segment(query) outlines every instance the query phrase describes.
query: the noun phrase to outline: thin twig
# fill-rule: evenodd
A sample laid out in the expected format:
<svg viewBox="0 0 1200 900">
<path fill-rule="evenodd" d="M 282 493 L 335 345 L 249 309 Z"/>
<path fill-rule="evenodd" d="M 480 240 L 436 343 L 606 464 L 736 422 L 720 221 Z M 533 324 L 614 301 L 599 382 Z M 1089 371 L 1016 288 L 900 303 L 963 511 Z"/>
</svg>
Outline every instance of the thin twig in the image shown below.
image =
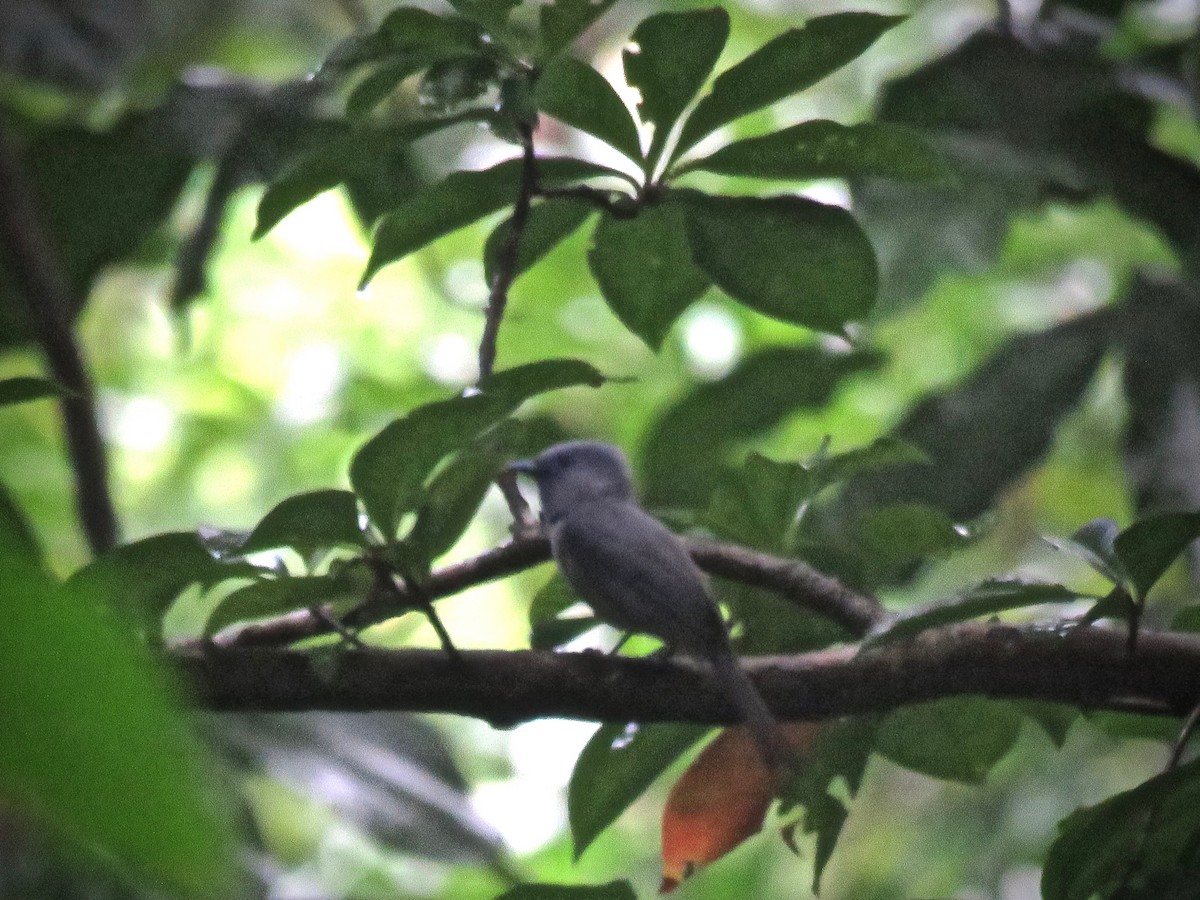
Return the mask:
<svg viewBox="0 0 1200 900">
<path fill-rule="evenodd" d="M 625 195 L 584 185 L 578 185 L 554 188 L 539 188 L 535 195 L 544 199 L 573 199 L 585 201 L 619 218 L 631 218 L 637 214 L 639 207 L 637 201 Z"/>
<path fill-rule="evenodd" d="M 500 252 L 487 303 L 485 323 L 478 354 L 480 384 L 486 381 L 493 371 L 496 358 L 499 329 L 507 306 L 508 292 L 516 277 L 521 242 L 529 216 L 533 194 L 537 184 L 537 166 L 531 126 L 525 124 L 519 125 L 523 149 L 521 174 L 517 196 L 507 235 Z"/>
<path fill-rule="evenodd" d="M 1197 703 L 1191 710 L 1185 720 L 1175 743 L 1165 771 L 1170 771 L 1178 767 L 1184 752 L 1197 726 L 1200 722 L 1200 703 Z"/>
<path fill-rule="evenodd" d="M 109 486 L 106 450 L 98 427 L 93 388 L 71 328 L 71 311 L 84 305 L 66 276 L 62 260 L 33 191 L 17 147 L 0 124 L 0 247 L 26 301 L 30 324 L 54 379 L 72 393 L 60 401 L 68 454 L 75 481 L 76 503 L 81 525 L 93 554 L 102 554 L 118 543 L 118 524 Z"/>
</svg>

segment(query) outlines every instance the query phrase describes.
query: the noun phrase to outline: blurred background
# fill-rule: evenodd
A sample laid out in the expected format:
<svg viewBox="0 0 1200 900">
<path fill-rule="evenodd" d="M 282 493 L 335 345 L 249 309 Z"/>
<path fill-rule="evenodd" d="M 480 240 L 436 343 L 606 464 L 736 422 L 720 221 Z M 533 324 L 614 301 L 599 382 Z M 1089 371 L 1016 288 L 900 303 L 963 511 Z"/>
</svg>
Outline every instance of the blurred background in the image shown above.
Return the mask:
<svg viewBox="0 0 1200 900">
<path fill-rule="evenodd" d="M 258 241 L 250 240 L 262 186 L 339 106 L 305 80 L 342 38 L 379 21 L 392 4 L 370 0 L 10 0 L 0 5 L 0 109 L 25 146 L 29 173 L 51 222 L 70 236 L 69 274 L 85 301 L 75 329 L 97 386 L 101 428 L 111 450 L 112 488 L 126 539 L 171 530 L 250 528 L 280 499 L 307 489 L 348 486 L 345 466 L 366 437 L 414 406 L 472 385 L 486 292 L 480 251 L 496 217 L 443 239 L 355 290 L 370 248 L 361 210 L 377 199 L 368 188 L 323 192 Z M 1117 354 L 1100 359 L 1046 422 L 1005 419 L 1003 403 L 953 391 L 1019 334 L 1045 332 L 1123 300 L 1137 274 L 1170 282 L 1188 264 L 1178 240 L 1115 193 L 1067 177 L 1047 192 L 1052 153 L 1033 160 L 983 139 L 956 147 L 964 178 L 944 195 L 832 181 L 794 185 L 808 196 L 854 208 L 879 250 L 885 285 L 873 319 L 855 339 L 882 352 L 878 365 L 845 375 L 813 402 L 801 385 L 765 392 L 752 364 L 768 348 L 817 344 L 834 354 L 850 346 L 755 314 L 712 290 L 686 311 L 657 355 L 623 327 L 605 305 L 586 266 L 587 231 L 577 233 L 516 283 L 500 339 L 501 368 L 552 356 L 579 356 L 620 381 L 538 397 L 527 409 L 552 435 L 603 438 L 627 449 L 660 512 L 690 505 L 687 487 L 653 485 L 654 474 L 708 440 L 726 462 L 756 450 L 776 459 L 806 459 L 827 439 L 840 452 L 895 431 L 923 398 L 938 394 L 976 405 L 995 426 L 997 455 L 1024 429 L 1042 436 L 972 505 L 950 511 L 977 532 L 968 546 L 879 586 L 889 607 L 945 596 L 988 575 L 1017 574 L 1098 590 L 1097 575 L 1043 541 L 1101 515 L 1127 523 L 1150 488 L 1131 439 L 1127 369 Z M 519 878 L 578 883 L 629 877 L 642 897 L 658 885 L 658 825 L 669 774 L 573 864 L 563 795 L 575 757 L 595 725 L 543 720 L 505 731 L 448 716 L 315 716 L 201 718 L 246 805 L 260 892 L 275 898 L 490 898 Z M 1161 742 L 1077 721 L 1060 750 L 1027 723 L 1015 748 L 979 787 L 937 782 L 875 757 L 824 880 L 824 898 L 1037 898 L 1040 864 L 1061 817 L 1160 771 L 1167 751 Z M 859 122 L 883 107 L 903 120 L 904 90 L 884 86 L 923 71 L 999 17 L 987 0 L 747 2 L 724 4 L 734 20 L 724 66 L 805 18 L 849 8 L 911 15 L 858 60 L 809 91 L 726 129 L 725 138 L 814 117 Z M 1184 161 L 1200 161 L 1194 102 L 1147 60 L 1195 73 L 1195 0 L 1060 5 L 1062 27 L 1085 40 L 1097 73 L 1126 62 L 1152 86 L 1140 93 L 1148 143 Z M 0 479 L 27 514 L 58 576 L 86 563 L 56 407 L 38 402 L 0 410 Z M 0 821 L 0 894 L 10 897 L 139 896 L 139 890 L 62 860 L 50 839 Z M 808 897 L 813 852 L 791 855 L 768 830 L 679 888 L 680 897 Z M 528 602 L 552 573 L 547 566 L 439 602 L 439 610 L 459 647 L 528 647 Z M 391 163 L 383 190 L 401 193 L 456 167 L 478 167 L 514 154 L 514 148 L 471 125 L 444 131 Z M 646 14 L 683 5 L 620 0 L 576 46 L 619 86 L 622 42 Z M 43 372 L 0 269 L 0 378 Z M 1070 101 L 1031 62 L 1015 114 L 1033 128 Z M 509 512 L 495 494 L 448 560 L 467 557 L 506 538 Z M 413 614 L 373 628 L 365 638 L 380 645 L 438 645 L 422 618 Z M 602 146 L 549 120 L 537 132 L 538 148 L 605 156 Z M 1038 369 L 1050 385 L 1074 381 L 1054 350 L 1006 359 L 1015 370 Z M 206 601 L 199 593 L 172 610 L 167 636 L 192 633 Z M 401 89 L 383 114 L 401 118 L 418 100 Z M 727 191 L 751 192 L 760 186 L 704 175 Z M 1189 577 L 1181 571 L 1162 596 L 1187 594 Z M 1020 4 L 1008 13 L 1029 28 L 1037 11 Z M 989 447 L 987 428 L 975 427 L 972 450 Z M 679 428 L 681 407 L 705 427 Z"/>
</svg>

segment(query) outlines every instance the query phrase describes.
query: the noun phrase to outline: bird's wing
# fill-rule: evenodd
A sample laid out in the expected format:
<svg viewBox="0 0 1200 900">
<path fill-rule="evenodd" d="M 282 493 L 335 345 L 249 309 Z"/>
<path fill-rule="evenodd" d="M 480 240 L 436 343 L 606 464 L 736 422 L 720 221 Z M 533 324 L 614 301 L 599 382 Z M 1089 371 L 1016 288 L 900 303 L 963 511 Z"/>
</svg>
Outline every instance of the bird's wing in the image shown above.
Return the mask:
<svg viewBox="0 0 1200 900">
<path fill-rule="evenodd" d="M 551 534 L 553 552 L 568 582 L 590 604 L 601 619 L 621 629 L 655 635 L 680 651 L 708 656 L 722 651 L 728 646 L 723 623 L 701 575 L 679 538 L 653 517 L 629 502 L 599 501 L 575 509 L 555 526 Z"/>
</svg>

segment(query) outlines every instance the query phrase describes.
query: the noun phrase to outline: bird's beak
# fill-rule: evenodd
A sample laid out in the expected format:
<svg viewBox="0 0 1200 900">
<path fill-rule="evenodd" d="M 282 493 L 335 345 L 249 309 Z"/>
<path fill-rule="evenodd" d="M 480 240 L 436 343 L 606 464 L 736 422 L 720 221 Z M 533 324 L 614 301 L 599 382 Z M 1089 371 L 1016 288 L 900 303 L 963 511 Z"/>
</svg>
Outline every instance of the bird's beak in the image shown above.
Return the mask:
<svg viewBox="0 0 1200 900">
<path fill-rule="evenodd" d="M 537 467 L 536 462 L 532 460 L 523 459 L 513 461 L 506 466 L 506 470 L 533 476 L 537 474 Z"/>
</svg>

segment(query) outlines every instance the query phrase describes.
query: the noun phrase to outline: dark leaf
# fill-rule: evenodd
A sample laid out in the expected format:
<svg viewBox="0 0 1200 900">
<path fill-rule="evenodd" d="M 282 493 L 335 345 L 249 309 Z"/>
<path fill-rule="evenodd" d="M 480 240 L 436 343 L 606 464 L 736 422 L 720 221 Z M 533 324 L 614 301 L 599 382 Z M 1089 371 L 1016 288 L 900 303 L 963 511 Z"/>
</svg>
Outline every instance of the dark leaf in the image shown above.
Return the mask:
<svg viewBox="0 0 1200 900">
<path fill-rule="evenodd" d="M 0 632 L 0 705 L 7 712 L 0 733 L 0 780 L 9 803 L 15 802 L 27 824 L 36 822 L 75 849 L 95 857 L 174 897 L 245 896 L 235 877 L 233 799 L 212 775 L 213 763 L 180 711 L 180 700 L 160 679 L 143 649 L 116 627 L 105 606 L 111 598 L 85 590 L 70 593 L 56 589 L 34 560 L 0 552 L 0 579 L 5 591 L 5 623 Z"/>
<path fill-rule="evenodd" d="M 1123 386 L 1128 410 L 1123 445 L 1124 464 L 1135 493 L 1135 510 L 1139 516 L 1162 512 L 1200 509 L 1200 360 L 1194 350 L 1200 343 L 1200 304 L 1191 290 L 1173 279 L 1137 274 L 1122 305 Z M 1200 572 L 1200 548 L 1192 544 L 1187 554 L 1194 581 Z"/>
<path fill-rule="evenodd" d="M 552 620 L 580 601 L 578 596 L 559 572 L 555 573 L 535 595 L 530 605 L 528 617 L 531 626 L 535 626 L 539 623 Z"/>
<path fill-rule="evenodd" d="M 951 598 L 905 610 L 883 630 L 872 637 L 871 642 L 884 642 L 903 637 L 909 637 L 927 629 L 969 620 L 1010 610 L 1051 603 L 1065 603 L 1094 598 L 1079 594 L 1061 585 L 1023 581 L 1016 579 L 990 579 Z"/>
<path fill-rule="evenodd" d="M 1171 630 L 1190 632 L 1200 632 L 1200 606 L 1189 606 L 1180 611 L 1173 619 L 1171 625 Z"/>
<path fill-rule="evenodd" d="M 684 125 L 674 156 L 678 157 L 704 137 L 728 122 L 762 108 L 810 86 L 857 57 L 887 30 L 902 21 L 903 17 L 851 12 L 814 18 L 803 27 L 785 32 L 718 76 L 710 93 L 702 98 Z"/>
<path fill-rule="evenodd" d="M 515 202 L 520 179 L 521 160 L 509 160 L 485 170 L 456 172 L 411 199 L 382 220 L 376 233 L 371 255 L 360 285 L 365 285 L 385 265 L 397 261 L 434 240 Z M 542 186 L 555 186 L 596 176 L 619 174 L 607 168 L 576 159 L 539 159 L 538 168 Z"/>
<path fill-rule="evenodd" d="M 823 724 L 813 746 L 796 776 L 784 786 L 780 799 L 780 812 L 785 813 L 798 805 L 805 809 L 803 824 L 804 832 L 816 835 L 813 891 L 818 891 L 822 871 L 831 856 L 847 816 L 846 806 L 829 792 L 840 780 L 851 797 L 857 793 L 873 746 L 878 722 L 872 715 Z"/>
<path fill-rule="evenodd" d="M 520 242 L 515 273 L 519 275 L 533 266 L 585 223 L 596 209 L 586 201 L 567 198 L 555 198 L 532 205 Z M 492 231 L 487 240 L 484 250 L 485 280 L 489 286 L 493 284 L 499 267 L 500 256 L 511 232 L 511 218 Z"/>
<path fill-rule="evenodd" d="M 848 126 L 825 120 L 811 120 L 763 136 L 745 139 L 728 145 L 710 155 L 688 163 L 678 173 L 699 170 L 729 175 L 774 179 L 795 179 L 880 177 L 907 180 L 935 180 L 947 178 L 950 172 L 925 140 L 915 131 L 898 126 L 876 123 Z"/>
<path fill-rule="evenodd" d="M 1116 587 L 1104 597 L 1098 600 L 1087 612 L 1082 619 L 1082 624 L 1090 624 L 1103 619 L 1109 618 L 1123 621 L 1134 627 L 1140 611 L 1137 604 L 1127 590 L 1120 587 Z"/>
<path fill-rule="evenodd" d="M 636 900 L 636 896 L 628 881 L 616 881 L 601 885 L 524 884 L 510 889 L 499 896 L 494 900 Z"/>
<path fill-rule="evenodd" d="M 356 452 L 350 467 L 350 480 L 369 517 L 389 542 L 394 537 L 401 515 L 419 503 L 421 488 L 441 459 L 468 446 L 477 436 L 513 412 L 523 401 L 539 393 L 573 385 L 603 383 L 603 377 L 587 364 L 574 360 L 546 360 L 493 374 L 485 383 L 483 392 L 428 404 L 391 423 Z"/>
<path fill-rule="evenodd" d="M 644 208 L 635 217 L 627 218 L 605 213 L 595 232 L 588 260 L 605 300 L 622 323 L 654 350 L 659 350 L 672 324 L 685 309 L 711 286 L 711 280 L 693 262 L 686 231 L 685 213 L 682 205 L 669 201 Z"/>
<path fill-rule="evenodd" d="M 583 615 L 569 617 L 540 620 L 532 625 L 530 633 L 530 648 L 537 650 L 554 650 L 567 644 L 589 631 L 603 624 L 593 616 Z"/>
<path fill-rule="evenodd" d="M 612 6 L 615 0 L 553 0 L 541 6 L 539 13 L 541 46 L 539 55 L 541 60 L 549 61 L 569 45 Z"/>
<path fill-rule="evenodd" d="M 451 5 L 465 16 L 478 23 L 490 32 L 493 38 L 502 38 L 508 30 L 507 21 L 512 10 L 520 4 L 520 0 L 450 0 Z"/>
<path fill-rule="evenodd" d="M 1115 550 L 1115 543 L 1119 530 L 1117 523 L 1108 518 L 1098 518 L 1080 527 L 1069 540 L 1051 537 L 1046 538 L 1047 542 L 1056 549 L 1076 556 L 1115 585 L 1128 585 L 1129 577 Z"/>
<path fill-rule="evenodd" d="M 359 601 L 365 599 L 362 587 L 341 576 L 321 575 L 271 578 L 259 580 L 238 589 L 223 598 L 212 612 L 206 624 L 204 634 L 208 637 L 237 622 L 269 617 L 297 610 L 350 600 Z"/>
<path fill-rule="evenodd" d="M 1200 857 L 1196 849 L 1200 844 L 1200 759 L 1157 776 L 1128 791 L 1116 795 L 1096 805 L 1078 810 L 1059 823 L 1059 835 L 1050 849 L 1042 875 L 1041 887 L 1044 900 L 1073 900 L 1186 897 L 1193 893 L 1200 874 Z"/>
<path fill-rule="evenodd" d="M 729 33 L 729 14 L 723 9 L 715 7 L 709 9 L 659 13 L 642 20 L 630 38 L 630 45 L 622 54 L 627 83 L 640 92 L 639 113 L 643 121 L 654 126 L 648 161 L 650 170 L 660 157 L 673 125 L 710 75 L 723 49 Z"/>
<path fill-rule="evenodd" d="M 642 155 L 638 129 L 628 108 L 609 82 L 592 67 L 569 56 L 560 56 L 548 65 L 536 84 L 536 100 L 540 109 L 565 123 L 603 140 L 633 161 L 641 161 Z"/>
<path fill-rule="evenodd" d="M 1016 701 L 1016 707 L 1027 717 L 1036 723 L 1050 739 L 1056 748 L 1062 749 L 1070 729 L 1080 715 L 1078 710 L 1068 705 L 1035 700 Z"/>
<path fill-rule="evenodd" d="M 727 293 L 756 311 L 787 322 L 840 334 L 848 322 L 866 319 L 874 303 L 878 284 L 874 250 L 849 212 L 838 206 L 827 206 L 795 195 L 766 198 L 709 196 L 690 191 L 680 193 L 687 206 L 688 233 L 695 262 Z"/>
<path fill-rule="evenodd" d="M 53 381 L 41 378 L 24 376 L 4 379 L 0 379 L 0 407 L 8 406 L 45 398 L 58 398 L 71 396 L 72 392 Z"/>
<path fill-rule="evenodd" d="M 1114 547 L 1117 556 L 1129 576 L 1138 599 L 1143 602 L 1153 586 L 1179 556 L 1200 534 L 1200 513 L 1165 513 L 1138 521 L 1121 532 L 1115 539 Z"/>
<path fill-rule="evenodd" d="M 841 502 L 849 507 L 872 508 L 894 502 L 917 501 L 941 508 L 953 521 L 969 521 L 988 509 L 997 495 L 1038 461 L 1054 439 L 1059 422 L 1077 403 L 1107 349 L 1113 319 L 1103 309 L 1039 333 L 1016 336 L 958 388 L 924 399 L 891 434 L 926 452 L 933 465 L 905 466 L 853 480 Z"/>
<path fill-rule="evenodd" d="M 760 435 L 797 410 L 822 407 L 846 377 L 878 366 L 881 357 L 870 351 L 834 352 L 815 345 L 768 348 L 744 359 L 727 378 L 699 386 L 667 410 L 651 430 L 642 454 L 647 498 L 654 505 L 688 505 L 705 503 L 725 455 L 731 447 Z"/>
<path fill-rule="evenodd" d="M 686 724 L 656 724 L 638 725 L 605 724 L 600 727 L 586 745 L 575 766 L 568 789 L 568 813 L 574 844 L 574 855 L 577 860 L 590 844 L 647 789 L 656 778 L 709 731 L 705 726 Z"/>
<path fill-rule="evenodd" d="M 341 545 L 360 545 L 363 537 L 359 527 L 357 502 L 353 493 L 341 490 L 320 490 L 290 497 L 280 502 L 259 522 L 240 549 L 241 553 L 248 554 L 280 547 L 293 547 L 304 556 L 316 549 Z"/>
<path fill-rule="evenodd" d="M 344 183 L 369 175 L 389 153 L 414 141 L 447 127 L 469 121 L 477 121 L 486 117 L 485 113 L 471 111 L 459 115 L 396 126 L 356 129 L 302 156 L 269 185 L 259 202 L 254 238 L 260 238 L 297 207 L 323 192 Z"/>
<path fill-rule="evenodd" d="M 444 114 L 478 98 L 490 88 L 499 84 L 500 73 L 495 62 L 489 58 L 476 56 L 457 59 L 448 59 L 435 62 L 423 76 L 418 87 L 418 102 L 425 109 L 435 113 Z"/>
<path fill-rule="evenodd" d="M 1005 703 L 967 696 L 949 698 L 895 710 L 884 718 L 876 737 L 875 750 L 892 761 L 935 778 L 980 784 L 995 764 L 1005 756 L 1016 740 L 1020 729 L 1021 717 L 1014 707 Z"/>
</svg>

